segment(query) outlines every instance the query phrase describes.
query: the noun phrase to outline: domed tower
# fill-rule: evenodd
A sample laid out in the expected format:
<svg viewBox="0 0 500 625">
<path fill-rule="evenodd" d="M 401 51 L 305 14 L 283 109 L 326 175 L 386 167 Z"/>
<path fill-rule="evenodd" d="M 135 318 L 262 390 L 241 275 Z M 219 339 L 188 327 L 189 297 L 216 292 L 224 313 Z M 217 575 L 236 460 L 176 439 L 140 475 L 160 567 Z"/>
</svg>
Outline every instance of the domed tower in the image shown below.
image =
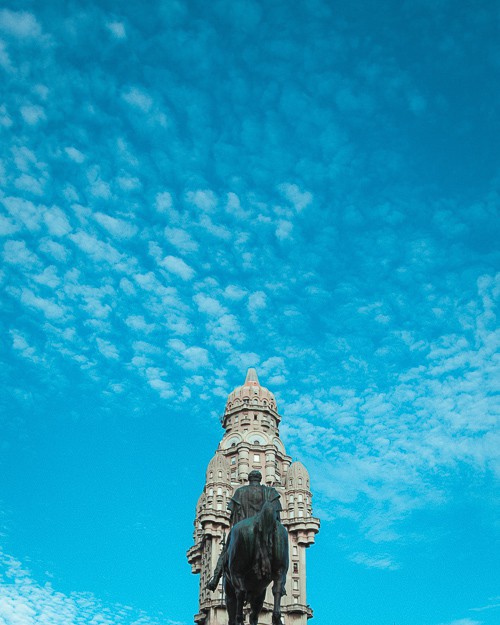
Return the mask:
<svg viewBox="0 0 500 625">
<path fill-rule="evenodd" d="M 206 590 L 206 585 L 212 574 L 229 528 L 229 516 L 227 505 L 235 489 L 247 482 L 249 472 L 257 468 L 263 474 L 263 483 L 276 488 L 281 496 L 282 513 L 281 518 L 289 533 L 290 555 L 290 566 L 287 577 L 287 594 L 282 600 L 282 609 L 285 625 L 304 625 L 313 613 L 306 600 L 306 562 L 305 549 L 313 543 L 315 534 L 319 531 L 319 520 L 312 515 L 310 482 L 308 472 L 300 462 L 292 462 L 279 436 L 279 425 L 282 417 L 278 414 L 275 397 L 268 389 L 260 385 L 255 369 L 250 368 L 244 383 L 229 394 L 221 423 L 225 431 L 218 448 L 207 469 L 205 486 L 196 508 L 194 539 L 195 544 L 188 552 L 188 560 L 192 567 L 192 572 L 200 574 L 199 611 L 195 618 L 197 625 L 225 625 L 227 617 L 221 583 L 215 593 Z M 270 589 L 259 619 L 259 625 L 270 625 L 273 599 Z"/>
</svg>

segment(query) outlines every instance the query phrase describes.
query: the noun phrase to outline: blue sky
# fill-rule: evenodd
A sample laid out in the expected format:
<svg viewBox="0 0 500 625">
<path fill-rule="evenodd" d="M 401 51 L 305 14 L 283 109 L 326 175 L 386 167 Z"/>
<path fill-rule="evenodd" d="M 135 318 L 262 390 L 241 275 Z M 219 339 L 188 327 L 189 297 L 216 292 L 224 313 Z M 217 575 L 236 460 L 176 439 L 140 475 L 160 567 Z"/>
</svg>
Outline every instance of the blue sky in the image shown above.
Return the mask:
<svg viewBox="0 0 500 625">
<path fill-rule="evenodd" d="M 19 0 L 0 8 L 1 257 L 0 620 L 1 625 L 188 625 L 197 609 L 197 581 L 184 558 L 191 541 L 194 508 L 203 485 L 205 468 L 223 434 L 218 421 L 228 392 L 243 382 L 247 366 L 256 366 L 262 383 L 276 393 L 287 451 L 308 466 L 322 529 L 308 555 L 308 593 L 317 625 L 496 625 L 500 622 L 499 525 L 500 436 L 498 427 L 499 161 L 499 14 L 496 2 L 407 1 L 268 1 L 67 2 Z"/>
</svg>

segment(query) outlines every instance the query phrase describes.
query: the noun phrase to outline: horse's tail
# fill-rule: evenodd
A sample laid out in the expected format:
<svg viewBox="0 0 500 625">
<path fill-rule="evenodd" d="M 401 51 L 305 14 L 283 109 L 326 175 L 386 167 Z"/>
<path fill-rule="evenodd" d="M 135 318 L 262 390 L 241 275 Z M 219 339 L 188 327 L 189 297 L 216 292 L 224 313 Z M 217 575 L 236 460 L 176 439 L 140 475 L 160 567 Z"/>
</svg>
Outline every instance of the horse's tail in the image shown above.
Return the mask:
<svg viewBox="0 0 500 625">
<path fill-rule="evenodd" d="M 255 558 L 253 570 L 258 580 L 259 579 L 271 578 L 272 568 L 271 562 L 273 551 L 273 545 L 276 523 L 276 512 L 273 505 L 269 502 L 265 502 L 261 510 L 256 517 L 254 529 L 255 541 Z"/>
</svg>

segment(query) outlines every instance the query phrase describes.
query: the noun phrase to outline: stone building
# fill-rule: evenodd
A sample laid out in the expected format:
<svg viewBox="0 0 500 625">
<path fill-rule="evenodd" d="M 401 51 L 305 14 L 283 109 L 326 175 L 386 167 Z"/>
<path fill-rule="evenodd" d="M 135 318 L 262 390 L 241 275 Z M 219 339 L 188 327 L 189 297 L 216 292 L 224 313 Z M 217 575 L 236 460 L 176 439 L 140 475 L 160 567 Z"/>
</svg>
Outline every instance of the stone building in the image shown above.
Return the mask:
<svg viewBox="0 0 500 625">
<path fill-rule="evenodd" d="M 312 617 L 312 611 L 307 603 L 306 590 L 306 548 L 314 543 L 315 534 L 319 531 L 320 520 L 312 516 L 312 496 L 308 472 L 300 462 L 292 462 L 279 436 L 279 426 L 281 418 L 278 412 L 274 395 L 260 384 L 255 369 L 249 369 L 243 386 L 237 388 L 229 394 L 221 422 L 225 432 L 214 455 L 207 467 L 205 485 L 196 507 L 194 545 L 186 554 L 193 573 L 200 574 L 199 599 L 199 609 L 194 619 L 198 625 L 224 625 L 228 622 L 221 582 L 214 594 L 205 588 L 215 567 L 229 528 L 229 515 L 227 505 L 235 489 L 247 482 L 249 472 L 254 469 L 260 470 L 265 484 L 276 488 L 281 496 L 282 511 L 281 518 L 289 533 L 290 565 L 287 577 L 286 594 L 282 600 L 282 612 L 285 625 L 306 625 L 308 619 Z M 272 596 L 270 588 L 258 624 L 267 625 L 271 624 Z"/>
</svg>

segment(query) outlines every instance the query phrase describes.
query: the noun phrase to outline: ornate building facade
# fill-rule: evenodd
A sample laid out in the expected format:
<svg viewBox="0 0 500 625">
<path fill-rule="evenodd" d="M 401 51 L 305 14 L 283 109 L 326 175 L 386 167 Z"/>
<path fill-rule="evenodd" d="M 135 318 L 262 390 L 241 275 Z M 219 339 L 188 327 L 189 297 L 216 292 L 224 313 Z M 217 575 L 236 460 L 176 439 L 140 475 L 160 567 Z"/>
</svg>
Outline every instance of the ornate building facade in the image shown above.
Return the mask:
<svg viewBox="0 0 500 625">
<path fill-rule="evenodd" d="M 206 589 L 229 529 L 229 513 L 226 508 L 235 489 L 247 482 L 249 471 L 259 469 L 263 476 L 262 483 L 276 488 L 280 494 L 282 507 L 281 520 L 289 532 L 290 565 L 287 576 L 286 593 L 282 600 L 282 612 L 285 625 L 305 625 L 313 613 L 306 599 L 306 548 L 314 543 L 315 534 L 319 531 L 319 520 L 312 516 L 312 496 L 308 472 L 300 462 L 292 462 L 279 436 L 280 417 L 274 395 L 260 384 L 255 369 L 249 369 L 243 386 L 236 388 L 229 395 L 221 422 L 225 432 L 214 455 L 207 468 L 205 486 L 196 506 L 194 544 L 186 555 L 194 573 L 200 575 L 199 598 L 199 609 L 194 619 L 197 625 L 226 625 L 227 619 L 222 582 L 214 593 Z M 258 624 L 271 625 L 272 594 L 270 588 Z"/>
</svg>

